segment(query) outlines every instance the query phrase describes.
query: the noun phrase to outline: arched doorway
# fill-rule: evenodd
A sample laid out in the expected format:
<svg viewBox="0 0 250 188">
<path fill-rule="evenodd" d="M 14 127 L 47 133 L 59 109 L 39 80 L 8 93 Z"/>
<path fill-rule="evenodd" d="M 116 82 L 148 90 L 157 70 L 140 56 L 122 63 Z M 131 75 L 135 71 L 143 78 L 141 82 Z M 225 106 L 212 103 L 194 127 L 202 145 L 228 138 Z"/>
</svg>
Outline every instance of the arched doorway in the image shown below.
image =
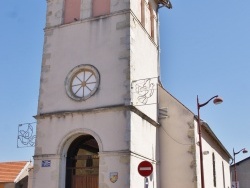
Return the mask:
<svg viewBox="0 0 250 188">
<path fill-rule="evenodd" d="M 94 137 L 90 135 L 84 135 L 77 137 L 71 144 L 67 152 L 66 171 L 66 188 L 98 188 L 99 163 L 99 158 L 98 154 L 99 150 L 98 144 Z"/>
</svg>

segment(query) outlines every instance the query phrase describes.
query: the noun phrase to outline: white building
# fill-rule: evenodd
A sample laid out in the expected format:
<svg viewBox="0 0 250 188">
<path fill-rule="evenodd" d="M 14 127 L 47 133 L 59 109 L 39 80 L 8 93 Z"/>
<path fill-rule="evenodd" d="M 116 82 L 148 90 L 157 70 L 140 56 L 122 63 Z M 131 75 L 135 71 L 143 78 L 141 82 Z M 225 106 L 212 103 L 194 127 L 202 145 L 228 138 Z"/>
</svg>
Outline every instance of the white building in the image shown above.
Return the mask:
<svg viewBox="0 0 250 188">
<path fill-rule="evenodd" d="M 246 188 L 250 187 L 250 157 L 248 157 L 236 163 L 231 165 L 230 168 L 232 180 L 232 188 L 236 188 L 236 181 L 237 183 L 237 188 Z M 236 171 L 236 175 L 235 177 L 235 173 Z"/>
<path fill-rule="evenodd" d="M 199 166 L 196 124 L 195 115 L 185 107 L 161 87 L 159 81 L 158 2 L 153 0 L 47 0 L 47 12 L 40 89 L 38 112 L 36 116 L 37 122 L 36 145 L 35 149 L 33 179 L 32 184 L 34 188 L 74 188 L 79 187 L 98 188 L 109 188 L 116 187 L 129 188 L 148 187 L 167 188 L 200 187 Z M 216 187 L 230 186 L 229 161 L 230 156 L 223 146 L 208 127 L 204 125 L 204 150 L 209 151 L 209 156 L 204 158 L 206 185 L 210 187 L 214 184 L 213 178 L 216 177 Z M 153 173 L 147 178 L 140 176 L 137 170 L 138 164 L 144 160 L 149 161 L 153 166 Z M 216 161 L 214 171 L 211 165 L 213 157 Z"/>
<path fill-rule="evenodd" d="M 159 86 L 159 94 L 160 98 L 159 103 L 159 120 L 160 124 L 159 131 L 159 148 L 160 174 L 159 172 L 160 180 L 160 188 L 175 187 L 182 188 L 183 187 L 201 187 L 201 179 L 199 149 L 199 140 L 197 122 L 196 116 L 170 94 Z M 213 187 L 226 188 L 230 187 L 230 181 L 229 160 L 232 158 L 219 140 L 206 123 L 203 122 L 201 130 L 202 134 L 203 152 L 204 176 L 205 187 Z M 163 110 L 168 112 L 161 113 Z M 161 115 L 165 113 L 165 117 Z"/>
</svg>

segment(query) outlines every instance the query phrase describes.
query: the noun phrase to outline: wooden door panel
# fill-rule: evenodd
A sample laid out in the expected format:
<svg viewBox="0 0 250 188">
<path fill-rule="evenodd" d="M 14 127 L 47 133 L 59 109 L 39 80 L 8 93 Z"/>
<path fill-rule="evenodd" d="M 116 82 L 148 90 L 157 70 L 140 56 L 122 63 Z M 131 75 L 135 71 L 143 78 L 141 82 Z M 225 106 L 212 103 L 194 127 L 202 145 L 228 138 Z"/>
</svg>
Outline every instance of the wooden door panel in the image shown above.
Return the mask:
<svg viewBox="0 0 250 188">
<path fill-rule="evenodd" d="M 98 188 L 98 175 L 86 175 L 82 176 L 73 176 L 72 179 L 72 188 Z"/>
</svg>

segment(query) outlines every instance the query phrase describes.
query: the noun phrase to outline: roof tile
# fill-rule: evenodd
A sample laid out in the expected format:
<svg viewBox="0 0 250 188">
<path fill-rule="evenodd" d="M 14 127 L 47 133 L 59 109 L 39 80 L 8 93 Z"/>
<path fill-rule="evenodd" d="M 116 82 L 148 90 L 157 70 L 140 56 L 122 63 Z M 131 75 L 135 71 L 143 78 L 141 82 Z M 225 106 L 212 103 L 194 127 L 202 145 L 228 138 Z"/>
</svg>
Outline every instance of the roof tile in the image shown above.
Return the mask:
<svg viewBox="0 0 250 188">
<path fill-rule="evenodd" d="M 18 161 L 16 162 L 4 162 L 0 163 L 0 182 L 14 182 L 14 181 L 22 169 L 24 168 L 28 161 Z"/>
</svg>

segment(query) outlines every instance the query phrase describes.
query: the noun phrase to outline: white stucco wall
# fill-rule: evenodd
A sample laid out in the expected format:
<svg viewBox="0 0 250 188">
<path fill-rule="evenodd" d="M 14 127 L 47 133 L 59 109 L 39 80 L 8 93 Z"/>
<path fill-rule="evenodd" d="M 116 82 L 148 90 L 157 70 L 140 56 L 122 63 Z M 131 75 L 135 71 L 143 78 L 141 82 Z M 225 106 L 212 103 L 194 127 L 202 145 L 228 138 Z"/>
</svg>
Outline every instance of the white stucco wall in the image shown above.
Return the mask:
<svg viewBox="0 0 250 188">
<path fill-rule="evenodd" d="M 89 134 L 95 137 L 99 145 L 100 166 L 99 177 L 100 187 L 140 187 L 144 185 L 144 178 L 139 175 L 137 168 L 140 162 L 144 160 L 150 161 L 154 167 L 154 173 L 149 177 L 150 183 L 156 187 L 157 183 L 156 158 L 156 132 L 157 128 L 141 118 L 136 114 L 128 111 L 120 110 L 105 110 L 107 111 L 91 112 L 85 113 L 60 115 L 47 117 L 43 119 L 39 119 L 39 126 L 37 129 L 37 140 L 35 152 L 34 175 L 33 173 L 34 182 L 34 186 L 38 188 L 44 186 L 63 187 L 64 183 L 66 158 L 69 145 L 76 137 L 82 134 Z M 120 179 L 114 184 L 109 181 L 109 174 L 112 172 L 118 172 Z M 42 160 L 51 160 L 51 167 L 41 167 Z M 138 178 L 140 181 L 132 181 Z M 69 133 L 69 126 L 71 131 Z"/>
<path fill-rule="evenodd" d="M 154 94 L 151 96 L 146 104 L 136 103 L 136 98 L 134 98 L 133 104 L 137 106 L 137 108 L 146 114 L 151 118 L 156 121 L 158 121 L 157 112 L 157 87 L 159 74 L 158 65 L 159 58 L 158 57 L 159 54 L 158 51 L 157 39 L 151 38 L 149 31 L 146 30 L 141 23 L 141 14 L 139 10 L 141 10 L 141 1 L 131 1 L 131 8 L 133 12 L 130 19 L 130 38 L 131 36 L 130 43 L 131 47 L 130 48 L 131 57 L 130 58 L 130 67 L 131 75 L 130 77 L 132 82 L 136 82 L 139 80 L 153 79 L 149 82 L 155 85 L 150 88 L 154 90 Z M 146 1 L 146 3 L 150 2 L 152 6 L 154 11 L 156 11 L 157 4 L 153 1 Z M 156 34 L 158 34 L 158 27 L 155 31 Z M 147 88 L 149 86 L 146 84 Z"/>
<path fill-rule="evenodd" d="M 148 181 L 148 188 L 154 187 L 155 188 L 160 188 L 160 187 L 158 183 L 157 175 L 157 171 L 156 162 L 149 160 L 151 159 L 146 159 L 142 157 L 133 155 L 131 157 L 130 167 L 131 165 L 130 176 L 130 188 L 139 187 L 145 187 L 145 177 L 142 177 L 138 172 L 138 167 L 139 163 L 145 160 L 150 161 L 153 167 L 153 171 L 151 175 L 147 177 Z"/>
<path fill-rule="evenodd" d="M 119 12 L 115 12 L 110 16 L 106 16 L 96 19 L 87 19 L 69 24 L 50 28 L 49 26 L 45 31 L 45 39 L 41 79 L 40 96 L 38 113 L 41 113 L 64 110 L 79 109 L 85 109 L 109 105 L 126 104 L 130 104 L 133 93 L 129 91 L 131 82 L 143 79 L 154 78 L 154 94 L 151 98 L 150 105 L 145 105 L 136 107 L 156 121 L 157 121 L 157 90 L 156 86 L 158 82 L 159 71 L 158 68 L 158 51 L 157 40 L 152 39 L 147 31 L 141 25 L 140 20 L 132 14 Z M 71 100 L 65 93 L 65 79 L 70 70 L 81 64 L 90 64 L 96 67 L 100 74 L 100 85 L 95 95 L 82 104 Z M 55 12 L 58 8 L 60 3 L 49 1 L 48 12 Z M 128 3 L 122 3 L 113 3 L 113 11 L 119 11 L 122 6 L 126 9 Z M 48 13 L 48 19 L 55 19 L 56 15 Z M 156 13 L 156 2 L 150 1 Z M 138 5 L 133 2 L 131 5 L 135 11 Z M 47 20 L 51 26 L 56 25 L 53 21 Z M 155 33 L 158 34 L 158 27 Z"/>
<path fill-rule="evenodd" d="M 156 127 L 152 125 L 145 119 L 150 118 L 157 121 L 157 92 L 153 97 L 151 105 L 135 106 L 145 114 L 140 116 L 124 107 L 132 104 L 131 84 L 133 80 L 151 78 L 155 79 L 155 87 L 158 82 L 158 47 L 147 31 L 141 26 L 140 21 L 136 16 L 135 7 L 127 0 L 123 1 L 111 0 L 110 14 L 96 18 L 91 17 L 91 0 L 85 0 L 81 8 L 81 20 L 63 26 L 63 0 L 48 0 L 47 18 L 42 66 L 38 112 L 37 139 L 34 159 L 33 186 L 37 188 L 48 187 L 55 187 L 62 188 L 65 184 L 65 167 L 68 147 L 74 139 L 83 134 L 91 134 L 99 144 L 100 167 L 99 172 L 99 186 L 104 188 L 123 187 L 144 187 L 144 178 L 139 175 L 137 171 L 138 164 L 144 160 L 151 161 L 156 169 Z M 65 90 L 65 78 L 72 69 L 81 64 L 90 64 L 96 67 L 100 74 L 100 85 L 96 93 L 85 101 L 75 101 L 68 97 Z M 150 178 L 150 186 L 157 187 L 157 175 L 155 170 Z M 115 184 L 110 182 L 109 175 L 113 172 L 118 172 L 119 179 Z M 51 160 L 51 167 L 45 167 L 41 166 L 42 160 Z M 155 7 L 155 2 L 151 0 Z M 147 118 L 140 117 L 145 115 Z"/>
<path fill-rule="evenodd" d="M 64 110 L 86 109 L 121 104 L 125 103 L 125 101 L 129 96 L 129 81 L 127 81 L 127 75 L 129 74 L 128 63 L 126 60 L 129 56 L 126 43 L 122 41 L 129 41 L 128 29 L 124 28 L 118 28 L 119 24 L 123 24 L 123 20 L 126 23 L 129 18 L 125 15 L 119 15 L 94 21 L 89 20 L 83 23 L 76 23 L 69 26 L 63 26 L 51 30 L 47 30 L 45 34 L 45 40 L 43 60 L 43 66 L 41 78 L 39 109 L 39 113 L 45 113 Z M 76 102 L 69 98 L 65 91 L 65 79 L 70 70 L 81 64 L 90 64 L 96 67 L 100 74 L 100 85 L 95 95 L 84 102 Z"/>
<path fill-rule="evenodd" d="M 157 127 L 154 126 L 134 113 L 132 113 L 131 116 L 131 136 L 130 147 L 131 151 L 136 153 L 147 158 L 155 161 L 156 159 L 156 144 L 157 134 L 156 136 Z"/>
<path fill-rule="evenodd" d="M 41 153 L 50 154 L 59 153 L 59 145 L 64 138 L 72 132 L 82 131 L 81 129 L 91 130 L 93 132 L 102 140 L 102 147 L 104 151 L 121 150 L 125 150 L 129 148 L 129 137 L 126 138 L 127 132 L 130 132 L 128 123 L 129 119 L 124 111 L 116 110 L 110 110 L 112 111 L 102 112 L 104 111 L 84 113 L 63 115 L 53 116 L 43 119 L 39 119 L 39 127 L 37 127 L 37 138 L 36 149 L 35 154 L 43 154 Z"/>
<path fill-rule="evenodd" d="M 216 187 L 226 188 L 231 187 L 230 178 L 229 161 L 229 157 L 228 155 L 221 147 L 211 134 L 202 125 L 202 139 L 203 157 L 204 177 L 205 187 L 215 187 L 214 184 L 213 163 L 213 153 L 214 155 L 215 161 Z M 196 145 L 197 168 L 197 172 L 198 187 L 201 187 L 200 164 L 199 151 L 199 147 L 200 146 Z M 195 132 L 196 142 L 198 143 L 199 139 L 198 137 L 198 133 L 197 122 L 195 122 Z M 223 169 L 224 166 L 224 170 Z M 224 175 L 223 174 L 224 171 Z"/>
<path fill-rule="evenodd" d="M 129 148 L 129 139 L 130 128 L 128 123 L 129 113 L 127 118 L 127 112 L 122 110 L 115 110 L 113 111 L 90 113 L 76 114 L 72 115 L 70 114 L 63 116 L 51 116 L 50 118 L 40 119 L 39 122 L 39 126 L 37 132 L 37 141 L 35 151 L 35 157 L 34 172 L 33 176 L 35 180 L 34 186 L 37 188 L 46 186 L 51 187 L 63 187 L 65 172 L 65 161 L 69 144 L 78 136 L 82 134 L 89 134 L 95 137 L 99 145 L 100 155 L 100 178 L 104 179 L 100 183 L 110 182 L 108 174 L 113 171 L 118 172 L 123 177 L 129 177 L 129 153 L 127 152 Z M 51 167 L 41 167 L 42 160 L 51 160 Z M 120 181 L 116 185 L 124 186 L 124 181 Z M 122 158 L 127 158 L 127 161 L 119 160 Z"/>
<path fill-rule="evenodd" d="M 145 179 L 145 178 L 141 176 L 138 172 L 138 166 L 140 162 L 145 161 L 145 160 L 150 162 L 153 166 L 153 172 L 149 178 L 148 176 L 149 183 L 149 187 L 158 187 L 157 184 L 157 176 L 156 165 L 157 161 L 156 158 L 157 136 L 156 132 L 158 128 L 154 126 L 134 113 L 132 113 L 131 116 L 131 132 L 130 149 L 132 154 L 131 157 L 130 167 L 131 167 L 130 171 L 130 175 L 131 183 L 130 187 L 143 187 Z"/>
</svg>

